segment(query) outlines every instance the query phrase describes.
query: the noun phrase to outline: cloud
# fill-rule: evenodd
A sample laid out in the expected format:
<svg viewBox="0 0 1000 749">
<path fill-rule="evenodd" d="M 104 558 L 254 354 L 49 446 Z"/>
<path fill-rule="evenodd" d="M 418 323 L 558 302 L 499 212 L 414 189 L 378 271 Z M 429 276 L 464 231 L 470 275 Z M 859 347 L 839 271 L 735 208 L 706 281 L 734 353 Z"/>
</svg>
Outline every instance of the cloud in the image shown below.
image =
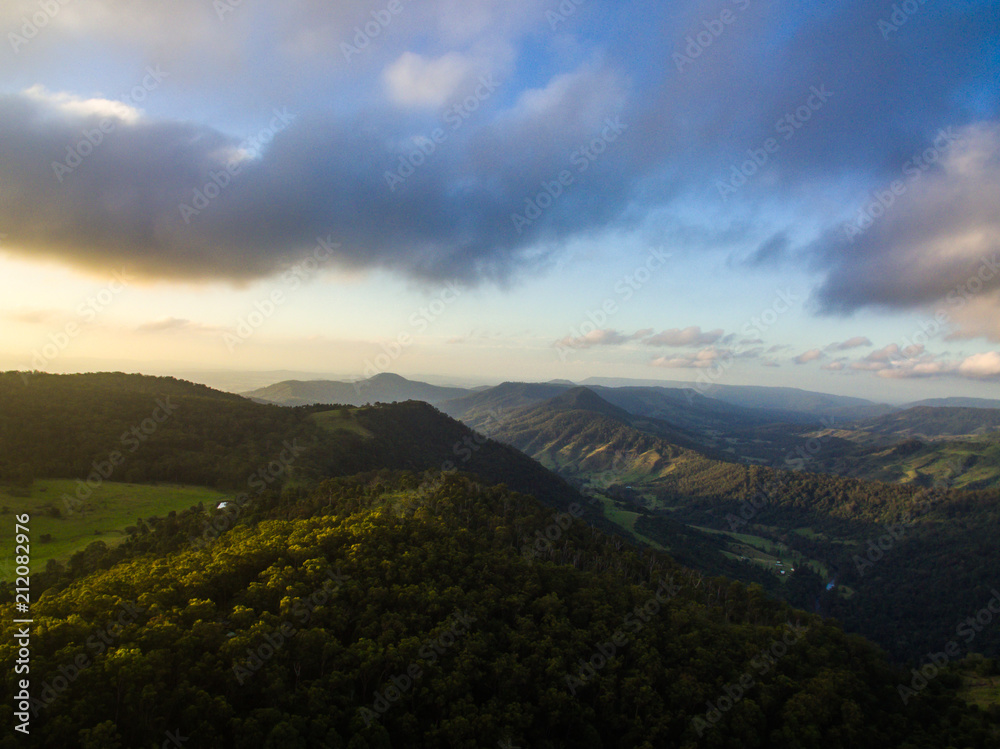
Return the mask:
<svg viewBox="0 0 1000 749">
<path fill-rule="evenodd" d="M 197 323 L 185 318 L 179 318 L 170 316 L 153 321 L 140 324 L 136 327 L 136 331 L 142 333 L 158 333 L 188 331 L 191 332 L 203 332 L 214 333 L 223 332 L 224 328 Z"/>
<path fill-rule="evenodd" d="M 651 366 L 667 368 L 706 368 L 714 366 L 720 360 L 754 359 L 759 358 L 761 352 L 759 348 L 738 352 L 734 349 L 713 347 L 703 349 L 694 354 L 685 356 L 659 357 L 650 362 Z"/>
<path fill-rule="evenodd" d="M 675 347 L 705 345 L 717 342 L 724 334 L 722 328 L 703 332 L 699 326 L 691 326 L 684 329 L 677 328 L 665 330 L 660 333 L 647 338 L 643 341 L 646 345 L 655 346 L 666 346 Z"/>
<path fill-rule="evenodd" d="M 936 165 L 921 172 L 910 159 L 896 176 L 903 191 L 861 235 L 849 237 L 842 226 L 831 230 L 813 247 L 819 266 L 825 268 L 826 276 L 814 299 L 824 312 L 847 313 L 867 307 L 909 309 L 935 305 L 946 310 L 966 305 L 971 295 L 994 294 L 1000 289 L 1000 123 L 980 123 L 960 128 L 948 128 L 945 134 L 926 144 L 937 156 Z M 998 315 L 995 303 L 980 311 L 980 315 Z"/>
<path fill-rule="evenodd" d="M 855 336 L 845 341 L 831 344 L 826 347 L 826 351 L 843 351 L 861 347 L 865 347 L 874 345 L 869 338 L 862 336 Z"/>
<path fill-rule="evenodd" d="M 1000 378 L 1000 352 L 990 351 L 971 355 L 959 361 L 949 361 L 936 354 L 925 351 L 924 346 L 909 346 L 901 348 L 896 344 L 892 344 L 872 353 L 860 360 L 850 362 L 849 366 L 851 370 L 872 372 L 879 377 L 887 379 L 914 379 L 944 377 L 957 377 L 979 380 Z M 824 365 L 823 369 L 844 369 L 843 364 L 848 360 L 840 359 L 830 364 Z"/>
<path fill-rule="evenodd" d="M 1000 341 L 1000 290 L 989 292 L 975 292 L 976 283 L 970 282 L 962 291 L 955 293 L 950 291 L 943 311 L 947 316 L 952 328 L 945 336 L 945 340 L 964 340 L 981 337 L 995 343 Z"/>
<path fill-rule="evenodd" d="M 924 354 L 926 347 L 922 344 L 911 344 L 901 348 L 898 344 L 893 343 L 869 353 L 864 359 L 865 362 L 883 364 L 887 364 L 893 362 L 914 360 Z"/>
<path fill-rule="evenodd" d="M 618 346 L 633 340 L 649 331 L 643 330 L 631 335 L 624 334 L 619 331 L 610 329 L 597 329 L 578 337 L 568 336 L 555 342 L 553 347 L 584 349 L 596 346 Z"/>
<path fill-rule="evenodd" d="M 715 364 L 716 360 L 725 357 L 727 350 L 714 348 L 706 348 L 691 356 L 660 356 L 649 363 L 655 367 L 664 367 L 668 369 L 704 369 Z"/>
<path fill-rule="evenodd" d="M 792 360 L 797 364 L 803 364 L 825 358 L 823 352 L 818 349 L 812 349 L 801 354 Z"/>
<path fill-rule="evenodd" d="M 11 322 L 32 325 L 61 325 L 66 315 L 56 310 L 20 310 L 18 311 L 6 311 L 2 313 L 3 318 Z"/>
<path fill-rule="evenodd" d="M 929 378 L 953 373 L 955 369 L 954 365 L 946 362 L 928 361 L 920 361 L 918 362 L 909 362 L 896 366 L 880 369 L 876 372 L 877 376 L 890 379 Z"/>
<path fill-rule="evenodd" d="M 321 237 L 339 245 L 332 254 L 332 265 L 346 270 L 385 269 L 419 279 L 507 282 L 545 257 L 530 250 L 541 237 L 558 242 L 607 221 L 623 207 L 628 192 L 623 175 L 630 170 L 614 166 L 625 154 L 609 148 L 572 190 L 522 234 L 512 222 L 543 179 L 571 166 L 567 158 L 583 139 L 601 133 L 591 123 L 600 110 L 607 116 L 622 88 L 606 85 L 613 75 L 587 67 L 530 111 L 522 109 L 506 131 L 462 130 L 438 146 L 425 137 L 430 128 L 376 111 L 347 116 L 275 109 L 259 122 L 271 141 L 247 158 L 240 139 L 204 125 L 145 117 L 120 119 L 92 152 L 82 133 L 95 131 L 108 109 L 101 101 L 73 101 L 69 110 L 62 95 L 0 94 L 0 136 L 6 147 L 0 166 L 0 224 L 8 235 L 3 249 L 23 256 L 56 258 L 83 269 L 102 270 L 129 262 L 138 276 L 163 279 L 247 281 L 272 275 L 309 253 Z M 386 177 L 417 154 L 421 162 L 395 190 Z M 72 172 L 57 175 L 50 165 L 72 158 Z M 80 161 L 70 154 L 82 141 L 87 155 Z M 420 154 L 431 145 L 432 156 Z"/>
<path fill-rule="evenodd" d="M 712 365 L 712 360 L 704 360 L 688 357 L 659 357 L 651 361 L 651 366 L 666 368 L 705 368 Z"/>
<path fill-rule="evenodd" d="M 994 378 L 1000 377 L 1000 352 L 995 351 L 991 351 L 970 356 L 963 361 L 958 366 L 959 373 L 967 377 L 979 379 Z"/>
<path fill-rule="evenodd" d="M 821 369 L 829 371 L 841 371 L 845 369 L 846 363 L 842 360 L 835 360 L 837 361 L 828 362 L 821 365 Z"/>
<path fill-rule="evenodd" d="M 34 85 L 23 92 L 24 97 L 67 118 L 112 118 L 128 124 L 135 124 L 142 116 L 141 111 L 134 107 L 121 101 L 98 98 L 85 99 L 65 92 L 49 92 L 43 85 Z"/>
<path fill-rule="evenodd" d="M 396 104 L 406 107 L 440 107 L 446 103 L 456 91 L 461 83 L 467 79 L 473 67 L 471 62 L 458 53 L 449 53 L 436 59 L 429 59 L 412 52 L 406 52 L 383 72 L 383 79 L 391 100 Z"/>
</svg>

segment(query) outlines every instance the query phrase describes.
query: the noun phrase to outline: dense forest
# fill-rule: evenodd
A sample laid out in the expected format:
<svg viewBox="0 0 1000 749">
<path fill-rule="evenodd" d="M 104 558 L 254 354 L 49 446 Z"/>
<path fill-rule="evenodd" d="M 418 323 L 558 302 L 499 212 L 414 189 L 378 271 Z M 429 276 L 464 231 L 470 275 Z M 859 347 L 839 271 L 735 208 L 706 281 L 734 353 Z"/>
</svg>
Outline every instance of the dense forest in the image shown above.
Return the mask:
<svg viewBox="0 0 1000 749">
<path fill-rule="evenodd" d="M 53 584 L 34 608 L 33 675 L 45 687 L 35 698 L 35 746 L 93 749 L 158 746 L 169 731 L 200 747 L 477 747 L 488 746 L 587 747 L 991 747 L 999 739 L 989 717 L 950 697 L 948 676 L 941 676 L 902 700 L 899 687 L 912 677 L 891 667 L 874 647 L 816 615 L 795 611 L 764 596 L 760 589 L 688 571 L 663 554 L 639 550 L 520 494 L 464 476 L 382 472 L 325 482 L 300 501 L 270 494 L 249 517 L 208 545 L 196 549 L 183 542 L 203 520 L 197 510 L 167 519 L 104 559 L 97 547 L 89 564 Z M 535 544 L 536 532 L 554 528 L 549 544 Z M 11 662 L 13 645 L 2 643 L 3 660 Z M 12 606 L 4 603 L 0 615 L 12 617 Z M 9 734 L 0 746 L 19 745 Z"/>
</svg>

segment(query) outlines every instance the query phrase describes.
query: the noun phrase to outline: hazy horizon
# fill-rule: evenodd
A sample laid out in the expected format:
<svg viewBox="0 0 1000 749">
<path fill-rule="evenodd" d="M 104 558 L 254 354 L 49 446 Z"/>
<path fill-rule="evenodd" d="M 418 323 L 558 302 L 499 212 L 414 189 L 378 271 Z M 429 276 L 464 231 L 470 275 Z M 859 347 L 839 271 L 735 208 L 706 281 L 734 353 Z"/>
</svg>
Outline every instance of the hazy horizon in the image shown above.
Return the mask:
<svg viewBox="0 0 1000 749">
<path fill-rule="evenodd" d="M 824 394 L 865 399 L 873 403 L 899 406 L 928 399 L 960 397 L 994 399 L 1000 401 L 1000 397 L 979 393 L 968 394 L 949 391 L 928 390 L 925 394 L 917 393 L 911 396 L 905 396 L 891 389 L 885 389 L 883 397 L 876 392 L 869 396 L 832 388 L 812 388 L 770 383 L 744 382 L 722 378 L 714 381 L 708 378 L 690 380 L 608 376 L 595 375 L 573 380 L 566 378 L 535 379 L 520 377 L 456 376 L 435 373 L 404 373 L 389 371 L 376 373 L 401 376 L 412 382 L 421 382 L 438 386 L 470 389 L 494 387 L 506 382 L 544 383 L 561 381 L 580 386 L 591 384 L 604 384 L 604 380 L 613 381 L 612 387 L 688 387 L 711 398 L 714 385 L 769 387 L 786 387 Z M 236 370 L 186 369 L 142 370 L 125 367 L 100 370 L 72 370 L 53 374 L 78 374 L 120 371 L 124 373 L 178 378 L 230 393 L 243 394 L 283 382 L 293 381 L 308 382 L 353 382 L 367 378 L 349 373 L 285 370 Z M 30 376 L 24 380 L 30 383 Z"/>
</svg>

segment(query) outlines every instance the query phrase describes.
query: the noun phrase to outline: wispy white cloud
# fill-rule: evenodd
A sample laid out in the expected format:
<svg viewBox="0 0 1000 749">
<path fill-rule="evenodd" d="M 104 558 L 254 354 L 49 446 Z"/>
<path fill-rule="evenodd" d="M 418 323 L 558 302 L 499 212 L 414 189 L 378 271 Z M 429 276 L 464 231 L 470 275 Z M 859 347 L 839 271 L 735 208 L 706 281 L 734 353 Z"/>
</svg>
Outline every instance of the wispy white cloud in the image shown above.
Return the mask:
<svg viewBox="0 0 1000 749">
<path fill-rule="evenodd" d="M 812 349 L 797 356 L 792 360 L 797 364 L 805 364 L 810 362 L 819 360 L 825 357 L 822 351 L 818 349 Z"/>
<path fill-rule="evenodd" d="M 644 339 L 643 343 L 652 346 L 665 346 L 674 347 L 708 345 L 718 342 L 725 332 L 721 329 L 717 329 L 703 332 L 699 326 L 691 326 L 683 329 L 674 328 L 666 330 Z"/>
</svg>

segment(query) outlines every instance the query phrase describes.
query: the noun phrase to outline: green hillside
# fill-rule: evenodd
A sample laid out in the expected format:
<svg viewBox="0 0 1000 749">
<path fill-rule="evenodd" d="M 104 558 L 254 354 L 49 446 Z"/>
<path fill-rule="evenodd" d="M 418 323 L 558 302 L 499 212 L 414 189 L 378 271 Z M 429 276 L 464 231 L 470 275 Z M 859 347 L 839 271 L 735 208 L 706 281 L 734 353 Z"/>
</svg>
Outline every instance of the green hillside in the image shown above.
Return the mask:
<svg viewBox="0 0 1000 749">
<path fill-rule="evenodd" d="M 637 428 L 635 417 L 622 418 L 589 402 L 573 410 L 557 400 L 510 414 L 492 433 L 588 490 L 611 497 L 620 509 L 639 511 L 639 516 L 608 515 L 628 531 L 667 548 L 690 565 L 710 573 L 758 581 L 761 568 L 768 567 L 781 584 L 766 587 L 797 605 L 839 616 L 849 628 L 875 640 L 900 661 L 920 658 L 938 641 L 947 642 L 955 627 L 955 613 L 988 601 L 991 581 L 1000 580 L 1000 551 L 994 542 L 1000 522 L 1000 498 L 995 491 L 972 493 L 927 488 L 926 482 L 891 483 L 809 472 L 842 457 L 843 442 L 821 433 L 784 461 L 802 470 L 782 470 L 713 459 Z M 775 559 L 744 548 L 727 534 L 710 539 L 680 530 L 686 526 L 742 534 L 787 547 L 790 559 L 800 559 L 794 575 L 776 570 Z M 906 534 L 871 574 L 858 574 L 856 558 L 865 558 L 870 540 L 885 536 L 887 524 L 905 522 Z M 988 630 L 975 639 L 975 651 L 1000 655 L 1000 630 Z M 832 577 L 840 588 L 825 590 Z"/>
<path fill-rule="evenodd" d="M 126 484 L 107 481 L 92 489 L 70 480 L 37 480 L 29 491 L 0 487 L 0 515 L 13 523 L 13 515 L 26 513 L 31 516 L 31 536 L 34 541 L 31 552 L 31 569 L 36 572 L 45 569 L 49 560 L 65 562 L 73 555 L 98 539 L 110 546 L 120 543 L 131 535 L 143 531 L 146 523 L 155 518 L 200 505 L 210 508 L 227 499 L 227 495 L 211 489 L 187 486 Z M 14 577 L 14 536 L 5 534 L 0 541 L 0 581 L 11 581 Z"/>
</svg>

